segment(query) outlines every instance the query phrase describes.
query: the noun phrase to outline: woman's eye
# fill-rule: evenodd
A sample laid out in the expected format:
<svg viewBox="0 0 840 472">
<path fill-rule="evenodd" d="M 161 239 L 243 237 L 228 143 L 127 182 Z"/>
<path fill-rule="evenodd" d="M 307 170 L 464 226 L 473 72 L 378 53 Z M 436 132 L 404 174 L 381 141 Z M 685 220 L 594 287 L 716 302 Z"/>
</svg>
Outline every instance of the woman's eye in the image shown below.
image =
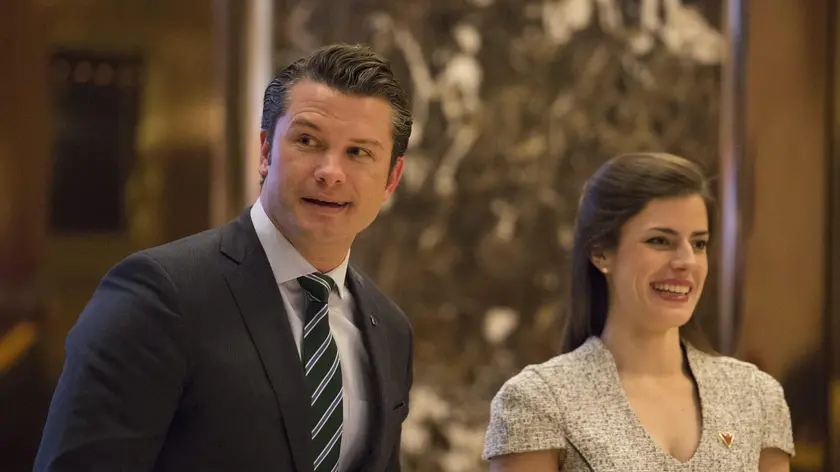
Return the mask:
<svg viewBox="0 0 840 472">
<path fill-rule="evenodd" d="M 655 238 L 651 238 L 647 241 L 649 244 L 658 245 L 663 245 L 668 244 L 668 242 L 666 238 L 662 237 L 653 237 Z"/>
</svg>

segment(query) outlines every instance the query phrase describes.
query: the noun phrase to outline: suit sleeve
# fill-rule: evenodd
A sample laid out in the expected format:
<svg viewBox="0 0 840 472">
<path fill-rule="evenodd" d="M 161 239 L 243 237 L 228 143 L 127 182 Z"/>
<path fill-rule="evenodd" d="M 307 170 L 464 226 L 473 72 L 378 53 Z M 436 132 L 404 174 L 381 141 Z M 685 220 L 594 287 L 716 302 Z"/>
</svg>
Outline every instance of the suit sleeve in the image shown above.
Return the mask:
<svg viewBox="0 0 840 472">
<path fill-rule="evenodd" d="M 104 278 L 67 337 L 65 363 L 50 406 L 34 470 L 38 472 L 89 471 L 147 471 L 152 470 L 179 400 L 188 368 L 184 327 L 176 304 L 174 286 L 162 268 L 150 257 L 141 253 L 130 256 L 113 268 Z"/>
<path fill-rule="evenodd" d="M 409 325 L 408 347 L 409 345 L 408 358 L 408 362 L 406 368 L 406 391 L 406 404 L 405 408 L 406 418 L 410 411 L 410 406 L 409 402 L 411 389 L 413 385 L 413 378 L 414 338 L 413 331 Z M 394 445 L 390 455 L 386 472 L 401 472 L 401 465 L 400 461 L 401 451 L 401 432 L 395 439 Z"/>
</svg>

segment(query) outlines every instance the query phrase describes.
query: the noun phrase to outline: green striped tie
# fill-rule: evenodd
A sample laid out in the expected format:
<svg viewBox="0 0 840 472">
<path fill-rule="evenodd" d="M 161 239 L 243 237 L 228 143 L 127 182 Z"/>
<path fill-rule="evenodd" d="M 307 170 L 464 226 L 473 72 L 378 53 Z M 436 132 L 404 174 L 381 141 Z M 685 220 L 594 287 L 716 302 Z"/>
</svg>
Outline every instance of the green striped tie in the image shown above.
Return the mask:
<svg viewBox="0 0 840 472">
<path fill-rule="evenodd" d="M 307 295 L 306 314 L 303 337 L 303 358 L 306 381 L 310 397 L 312 424 L 311 435 L 314 454 L 314 471 L 319 472 L 337 472 L 338 466 L 342 434 L 343 408 L 343 398 L 342 377 L 338 350 L 329 326 L 328 305 L 329 294 L 336 285 L 331 278 L 321 273 L 313 273 L 297 279 Z"/>
</svg>

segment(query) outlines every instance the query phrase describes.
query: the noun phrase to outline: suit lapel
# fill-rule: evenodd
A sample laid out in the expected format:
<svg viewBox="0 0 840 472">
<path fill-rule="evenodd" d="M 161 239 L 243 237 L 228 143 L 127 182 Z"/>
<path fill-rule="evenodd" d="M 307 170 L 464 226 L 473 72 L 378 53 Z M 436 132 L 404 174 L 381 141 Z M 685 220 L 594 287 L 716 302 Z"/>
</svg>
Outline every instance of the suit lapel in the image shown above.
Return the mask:
<svg viewBox="0 0 840 472">
<path fill-rule="evenodd" d="M 384 436 L 388 411 L 391 404 L 387 387 L 387 380 L 390 376 L 388 358 L 388 345 L 387 330 L 377 321 L 380 314 L 376 312 L 379 308 L 374 299 L 374 289 L 365 286 L 365 280 L 351 265 L 348 269 L 349 287 L 357 303 L 356 324 L 361 331 L 365 347 L 369 355 L 373 379 L 372 385 L 374 396 L 372 404 L 375 412 L 371 417 L 371 455 L 365 463 L 363 470 L 378 470 L 382 468 L 377 463 L 386 451 L 382 451 L 383 444 L 388 440 Z"/>
<path fill-rule="evenodd" d="M 302 472 L 313 472 L 310 447 L 308 410 L 309 406 L 303 387 L 305 380 L 302 367 L 280 293 L 266 256 L 259 242 L 247 211 L 223 233 L 222 252 L 238 263 L 237 267 L 227 275 L 227 281 L 240 310 L 243 319 L 256 348 L 280 408 L 296 470 Z"/>
</svg>

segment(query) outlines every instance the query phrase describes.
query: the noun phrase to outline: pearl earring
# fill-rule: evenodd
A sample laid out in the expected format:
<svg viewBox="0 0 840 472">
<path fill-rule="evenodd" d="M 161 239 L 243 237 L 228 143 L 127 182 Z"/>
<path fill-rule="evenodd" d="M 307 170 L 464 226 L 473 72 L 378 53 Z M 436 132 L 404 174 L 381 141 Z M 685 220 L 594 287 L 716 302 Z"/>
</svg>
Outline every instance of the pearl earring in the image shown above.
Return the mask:
<svg viewBox="0 0 840 472">
<path fill-rule="evenodd" d="M 609 273 L 608 272 L 608 268 L 605 267 L 600 270 L 605 274 Z"/>
</svg>

